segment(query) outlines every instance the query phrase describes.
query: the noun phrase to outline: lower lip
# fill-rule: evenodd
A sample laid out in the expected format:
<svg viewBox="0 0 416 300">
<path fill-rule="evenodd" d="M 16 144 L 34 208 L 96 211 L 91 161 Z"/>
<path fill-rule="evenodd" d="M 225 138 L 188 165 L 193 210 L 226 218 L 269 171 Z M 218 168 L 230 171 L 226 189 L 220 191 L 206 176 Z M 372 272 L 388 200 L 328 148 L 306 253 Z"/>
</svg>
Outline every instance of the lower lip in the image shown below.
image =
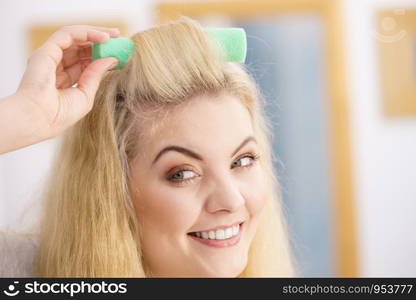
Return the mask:
<svg viewBox="0 0 416 300">
<path fill-rule="evenodd" d="M 189 235 L 188 236 L 194 240 L 208 246 L 216 248 L 221 248 L 230 247 L 235 245 L 240 241 L 242 233 L 243 225 L 243 224 L 238 225 L 240 226 L 238 234 L 228 239 L 220 240 L 208 239 L 204 239 Z"/>
</svg>

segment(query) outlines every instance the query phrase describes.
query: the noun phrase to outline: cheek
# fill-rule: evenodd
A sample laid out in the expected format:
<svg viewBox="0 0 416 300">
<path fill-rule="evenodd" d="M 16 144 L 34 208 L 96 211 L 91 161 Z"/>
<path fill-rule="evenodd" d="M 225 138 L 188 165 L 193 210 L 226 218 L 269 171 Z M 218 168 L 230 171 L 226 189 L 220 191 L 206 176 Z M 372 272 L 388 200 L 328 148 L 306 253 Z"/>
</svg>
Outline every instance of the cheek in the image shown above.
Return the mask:
<svg viewBox="0 0 416 300">
<path fill-rule="evenodd" d="M 185 188 L 176 188 L 167 186 L 160 183 L 153 184 L 149 183 L 144 185 L 140 190 L 140 194 L 135 197 L 136 212 L 140 223 L 142 224 L 144 231 L 156 231 L 160 234 L 185 234 L 198 217 L 200 209 L 194 196 Z"/>
<path fill-rule="evenodd" d="M 249 184 L 246 185 L 246 189 L 244 193 L 246 196 L 246 203 L 247 209 L 249 213 L 253 218 L 259 215 L 263 209 L 266 203 L 267 195 L 268 191 L 264 173 L 260 167 L 256 167 L 256 168 L 250 177 Z"/>
</svg>

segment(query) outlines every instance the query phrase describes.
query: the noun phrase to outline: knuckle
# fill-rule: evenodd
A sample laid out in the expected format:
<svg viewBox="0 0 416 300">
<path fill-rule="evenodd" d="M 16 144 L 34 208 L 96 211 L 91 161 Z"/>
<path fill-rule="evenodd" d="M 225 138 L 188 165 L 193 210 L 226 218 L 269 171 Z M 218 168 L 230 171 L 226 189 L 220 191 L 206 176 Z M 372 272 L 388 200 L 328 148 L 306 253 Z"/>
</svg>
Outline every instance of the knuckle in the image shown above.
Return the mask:
<svg viewBox="0 0 416 300">
<path fill-rule="evenodd" d="M 32 62 L 37 60 L 39 56 L 39 49 L 41 48 L 39 48 L 36 50 L 27 58 L 26 63 L 29 64 Z"/>
<path fill-rule="evenodd" d="M 53 41 L 61 38 L 64 33 L 65 35 L 66 31 L 62 28 L 56 31 L 49 37 L 48 41 Z"/>
<path fill-rule="evenodd" d="M 74 28 L 70 25 L 66 25 L 62 27 L 61 30 L 62 31 L 66 31 L 64 32 L 70 31 Z"/>
<path fill-rule="evenodd" d="M 70 25 L 67 25 L 62 27 L 56 32 L 54 33 L 59 36 L 65 35 L 68 35 L 75 31 L 75 28 L 74 27 Z"/>
<path fill-rule="evenodd" d="M 65 32 L 72 32 L 80 30 L 87 30 L 89 29 L 88 26 L 84 25 L 66 25 L 62 27 L 61 30 Z"/>
</svg>

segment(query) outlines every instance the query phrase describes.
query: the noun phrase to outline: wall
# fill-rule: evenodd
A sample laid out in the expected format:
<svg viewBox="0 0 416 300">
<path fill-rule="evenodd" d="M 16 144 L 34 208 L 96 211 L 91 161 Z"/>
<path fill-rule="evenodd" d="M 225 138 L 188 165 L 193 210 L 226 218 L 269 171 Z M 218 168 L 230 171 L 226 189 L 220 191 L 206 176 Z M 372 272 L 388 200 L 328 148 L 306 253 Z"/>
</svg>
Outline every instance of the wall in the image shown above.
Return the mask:
<svg viewBox="0 0 416 300">
<path fill-rule="evenodd" d="M 416 240 L 414 232 L 416 221 L 414 214 L 416 210 L 416 117 L 388 119 L 382 115 L 382 102 L 379 85 L 376 28 L 377 23 L 376 12 L 380 9 L 390 8 L 397 9 L 416 8 L 416 1 L 394 0 L 363 0 L 357 1 L 343 0 L 347 53 L 349 97 L 353 153 L 355 194 L 357 205 L 358 229 L 358 243 L 362 276 L 416 276 L 416 261 L 414 257 L 416 250 Z"/>
</svg>

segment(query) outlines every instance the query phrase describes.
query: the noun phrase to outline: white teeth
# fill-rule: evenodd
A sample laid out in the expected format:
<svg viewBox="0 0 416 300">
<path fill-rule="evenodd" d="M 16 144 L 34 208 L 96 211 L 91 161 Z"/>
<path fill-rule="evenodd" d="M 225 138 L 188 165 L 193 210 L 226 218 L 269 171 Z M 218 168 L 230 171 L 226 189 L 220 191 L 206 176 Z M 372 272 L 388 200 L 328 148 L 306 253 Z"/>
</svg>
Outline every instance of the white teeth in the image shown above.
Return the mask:
<svg viewBox="0 0 416 300">
<path fill-rule="evenodd" d="M 230 238 L 233 234 L 233 229 L 231 228 L 227 228 L 225 231 L 225 239 L 226 239 Z"/>
<path fill-rule="evenodd" d="M 216 239 L 221 240 L 225 239 L 225 234 L 224 230 L 220 229 L 216 231 Z"/>
<path fill-rule="evenodd" d="M 233 230 L 232 235 L 237 235 L 239 231 L 239 225 L 235 225 L 237 226 L 232 227 L 232 232 Z"/>
<path fill-rule="evenodd" d="M 241 226 L 238 225 L 224 229 L 220 229 L 215 231 L 203 232 L 195 232 L 195 235 L 200 238 L 205 239 L 210 239 L 221 240 L 228 239 L 238 234 L 239 232 L 240 227 Z"/>
</svg>

